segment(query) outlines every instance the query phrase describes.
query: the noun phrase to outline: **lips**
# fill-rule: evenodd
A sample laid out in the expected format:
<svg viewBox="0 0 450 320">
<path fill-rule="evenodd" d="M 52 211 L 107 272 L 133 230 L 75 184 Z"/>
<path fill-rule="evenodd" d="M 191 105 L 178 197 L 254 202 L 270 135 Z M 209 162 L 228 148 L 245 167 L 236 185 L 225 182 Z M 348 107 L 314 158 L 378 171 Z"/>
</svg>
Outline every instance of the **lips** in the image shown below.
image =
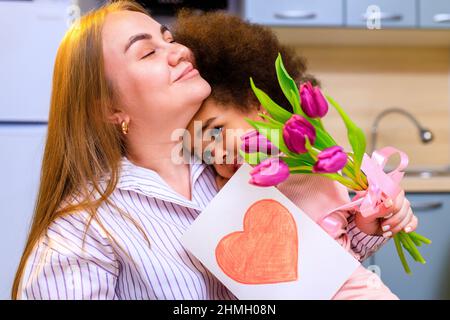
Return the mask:
<svg viewBox="0 0 450 320">
<path fill-rule="evenodd" d="M 190 62 L 175 79 L 174 82 L 181 80 L 190 75 L 198 72 L 193 66 Z"/>
<path fill-rule="evenodd" d="M 235 173 L 242 165 L 243 164 L 242 159 L 239 155 L 238 157 L 235 157 L 233 165 L 233 169 Z"/>
</svg>

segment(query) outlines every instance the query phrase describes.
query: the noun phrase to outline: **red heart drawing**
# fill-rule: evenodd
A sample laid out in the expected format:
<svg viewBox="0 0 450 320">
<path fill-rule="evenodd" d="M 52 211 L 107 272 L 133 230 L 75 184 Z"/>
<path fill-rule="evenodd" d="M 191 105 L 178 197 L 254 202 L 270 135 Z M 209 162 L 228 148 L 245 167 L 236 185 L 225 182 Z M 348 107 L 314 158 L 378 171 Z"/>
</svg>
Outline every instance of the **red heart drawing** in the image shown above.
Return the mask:
<svg viewBox="0 0 450 320">
<path fill-rule="evenodd" d="M 298 240 L 296 223 L 289 210 L 277 201 L 270 199 L 265 199 L 253 203 L 244 215 L 244 230 L 229 234 L 220 240 L 215 251 L 216 259 L 220 268 L 232 279 L 243 284 L 264 284 L 294 281 L 298 279 L 297 271 L 298 257 Z"/>
</svg>

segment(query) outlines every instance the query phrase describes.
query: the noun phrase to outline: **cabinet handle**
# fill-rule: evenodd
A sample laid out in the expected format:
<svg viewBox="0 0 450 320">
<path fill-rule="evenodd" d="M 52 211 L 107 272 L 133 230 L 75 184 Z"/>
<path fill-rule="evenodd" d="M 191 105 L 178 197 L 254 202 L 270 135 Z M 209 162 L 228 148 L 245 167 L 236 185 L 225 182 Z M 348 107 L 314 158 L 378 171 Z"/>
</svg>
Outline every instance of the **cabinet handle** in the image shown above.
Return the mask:
<svg viewBox="0 0 450 320">
<path fill-rule="evenodd" d="M 429 211 L 438 209 L 442 207 L 443 205 L 443 203 L 438 201 L 434 202 L 427 202 L 415 204 L 411 204 L 411 209 L 414 211 Z"/>
<path fill-rule="evenodd" d="M 402 14 L 390 13 L 381 12 L 378 12 L 374 13 L 367 13 L 363 14 L 363 19 L 366 20 L 374 20 L 379 19 L 382 21 L 399 21 L 403 19 L 403 15 Z"/>
<path fill-rule="evenodd" d="M 287 10 L 285 11 L 279 12 L 275 12 L 274 14 L 275 18 L 282 19 L 299 19 L 306 20 L 313 19 L 317 17 L 316 13 L 311 11 L 295 10 Z"/>
<path fill-rule="evenodd" d="M 434 22 L 439 23 L 446 23 L 450 22 L 450 14 L 445 13 L 441 13 L 433 16 L 433 18 Z"/>
</svg>

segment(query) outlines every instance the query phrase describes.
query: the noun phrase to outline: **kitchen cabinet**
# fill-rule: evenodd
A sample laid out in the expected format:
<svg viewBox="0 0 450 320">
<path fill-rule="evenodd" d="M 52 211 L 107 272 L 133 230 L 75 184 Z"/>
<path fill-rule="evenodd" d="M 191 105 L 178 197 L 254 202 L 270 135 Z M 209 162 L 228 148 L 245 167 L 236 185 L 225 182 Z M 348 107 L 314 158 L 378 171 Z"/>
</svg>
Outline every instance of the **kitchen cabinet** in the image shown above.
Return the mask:
<svg viewBox="0 0 450 320">
<path fill-rule="evenodd" d="M 353 27 L 366 27 L 369 25 L 376 25 L 376 18 L 379 17 L 380 28 L 395 28 L 399 27 L 404 28 L 412 28 L 417 26 L 416 11 L 416 0 L 398 0 L 394 1 L 390 0 L 346 0 L 346 25 Z"/>
<path fill-rule="evenodd" d="M 425 29 L 450 29 L 450 0 L 444 0 L 326 0 L 307 1 L 303 0 L 268 0 L 263 2 L 259 0 L 245 0 L 242 9 L 243 17 L 252 22 L 271 26 L 302 27 L 345 27 L 367 29 L 375 29 L 378 24 L 381 29 L 400 29 L 404 28 Z"/>
<path fill-rule="evenodd" d="M 419 5 L 420 15 L 420 21 L 419 26 L 425 28 L 436 28 L 443 29 L 450 28 L 450 0 L 421 0 Z"/>
<path fill-rule="evenodd" d="M 262 2 L 259 0 L 246 0 L 244 4 L 244 17 L 251 22 L 256 23 L 277 26 L 343 26 L 343 0 L 317 0 L 313 1 L 303 0 L 288 0 L 266 1 Z"/>
<path fill-rule="evenodd" d="M 381 278 L 386 285 L 401 299 L 450 299 L 450 234 L 449 230 L 450 222 L 450 193 L 409 193 L 407 196 L 412 205 L 414 213 L 418 216 L 419 220 L 418 232 L 429 238 L 433 241 L 431 245 L 423 245 L 419 249 L 427 263 L 424 265 L 415 262 L 411 259 L 407 258 L 412 271 L 412 275 L 407 275 L 404 271 L 397 254 L 393 240 L 391 240 L 380 249 L 374 256 L 364 263 L 365 267 L 372 264 L 378 266 L 381 273 Z"/>
</svg>

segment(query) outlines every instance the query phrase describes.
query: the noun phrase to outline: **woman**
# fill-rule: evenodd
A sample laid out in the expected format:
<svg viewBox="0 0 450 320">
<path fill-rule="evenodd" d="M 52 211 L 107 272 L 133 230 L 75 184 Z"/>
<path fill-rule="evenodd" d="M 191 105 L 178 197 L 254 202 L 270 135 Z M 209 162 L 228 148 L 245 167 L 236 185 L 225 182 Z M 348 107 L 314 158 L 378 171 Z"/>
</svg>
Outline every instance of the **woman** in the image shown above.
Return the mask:
<svg viewBox="0 0 450 320">
<path fill-rule="evenodd" d="M 131 2 L 117 2 L 105 6 L 87 15 L 66 34 L 59 48 L 55 65 L 47 141 L 43 160 L 41 181 L 35 215 L 28 240 L 14 282 L 12 297 L 19 299 L 234 299 L 233 295 L 195 259 L 184 250 L 179 241 L 180 236 L 216 193 L 214 177 L 210 169 L 201 164 L 177 164 L 171 160 L 172 149 L 178 143 L 170 140 L 172 131 L 186 126 L 210 92 L 210 87 L 192 66 L 192 57 L 188 49 L 174 41 L 169 31 L 152 19 L 142 7 Z"/>
</svg>

